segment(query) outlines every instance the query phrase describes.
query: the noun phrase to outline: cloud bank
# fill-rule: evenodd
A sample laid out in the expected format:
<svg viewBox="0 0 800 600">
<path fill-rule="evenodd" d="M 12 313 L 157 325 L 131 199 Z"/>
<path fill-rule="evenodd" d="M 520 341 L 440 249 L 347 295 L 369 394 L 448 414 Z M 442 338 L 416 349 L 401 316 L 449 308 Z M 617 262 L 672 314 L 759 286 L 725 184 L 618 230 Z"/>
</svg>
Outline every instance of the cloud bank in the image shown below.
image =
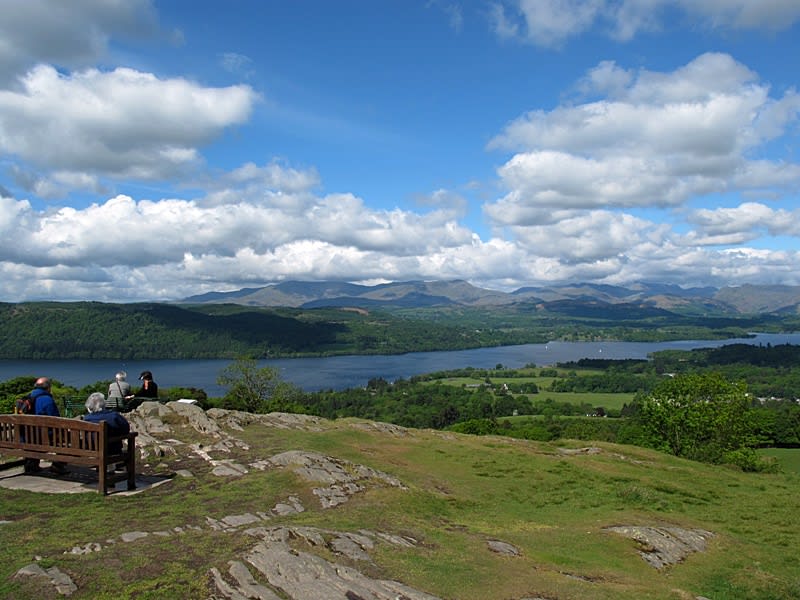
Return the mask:
<svg viewBox="0 0 800 600">
<path fill-rule="evenodd" d="M 595 281 L 620 284 L 642 280 L 694 285 L 723 285 L 743 282 L 800 284 L 796 240 L 800 235 L 800 209 L 785 204 L 800 189 L 800 164 L 774 151 L 776 143 L 798 128 L 800 98 L 794 89 L 774 90 L 753 70 L 727 53 L 707 52 L 669 71 L 655 71 L 602 60 L 573 83 L 580 99 L 514 116 L 487 144 L 487 154 L 499 162 L 492 188 L 500 191 L 480 207 L 491 234 L 482 236 L 466 223 L 466 200 L 453 190 L 431 190 L 422 210 L 376 208 L 350 191 L 328 193 L 316 168 L 293 166 L 290 159 L 252 160 L 223 169 L 207 165 L 204 150 L 225 134 L 249 123 L 262 96 L 248 84 L 212 87 L 184 77 L 164 76 L 128 67 L 99 68 L 91 65 L 108 56 L 112 36 L 159 36 L 157 16 L 150 2 L 76 1 L 67 12 L 57 3 L 32 0 L 1 25 L 0 64 L 0 166 L 29 197 L 14 197 L 0 185 L 0 273 L 5 301 L 52 298 L 114 301 L 171 300 L 208 291 L 250 287 L 287 279 L 367 282 L 415 279 L 465 279 L 485 287 L 507 289 L 550 282 Z M 549 2 L 522 1 L 491 6 L 492 23 L 498 35 L 553 47 L 601 23 L 607 33 L 622 40 L 659 27 L 658 11 L 676 7 L 710 27 L 779 29 L 800 16 L 798 3 L 774 1 L 756 12 L 751 2 L 625 1 Z M 184 183 L 184 193 L 134 196 L 112 192 L 122 180 L 144 184 Z M 252 67 L 248 58 L 230 52 L 225 63 L 230 72 Z M 53 202 L 82 192 L 99 198 L 82 205 Z M 795 240 L 782 249 L 758 244 L 765 236 Z M 458 5 L 442 3 L 459 27 L 464 27 Z M 90 35 L 74 35 L 80 23 Z"/>
</svg>

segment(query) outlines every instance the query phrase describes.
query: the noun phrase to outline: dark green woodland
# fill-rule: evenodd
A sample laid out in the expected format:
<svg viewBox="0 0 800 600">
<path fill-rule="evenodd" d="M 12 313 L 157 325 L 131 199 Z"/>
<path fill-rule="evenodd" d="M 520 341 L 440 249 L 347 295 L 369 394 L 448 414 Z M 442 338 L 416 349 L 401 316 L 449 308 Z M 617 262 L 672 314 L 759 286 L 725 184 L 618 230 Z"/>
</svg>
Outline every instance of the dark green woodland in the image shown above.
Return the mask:
<svg viewBox="0 0 800 600">
<path fill-rule="evenodd" d="M 0 303 L 0 359 L 166 359 L 321 356 L 340 354 L 393 354 L 416 351 L 452 350 L 529 343 L 545 343 L 553 340 L 586 341 L 594 340 L 659 341 L 685 339 L 724 339 L 749 335 L 749 331 L 778 332 L 799 328 L 797 316 L 755 315 L 689 315 L 659 311 L 553 303 L 545 309 L 529 302 L 497 307 L 464 307 L 383 308 L 372 310 L 349 307 L 297 308 L 254 307 L 230 304 L 176 305 L 155 303 L 115 304 L 92 302 L 34 302 L 14 304 Z"/>
</svg>

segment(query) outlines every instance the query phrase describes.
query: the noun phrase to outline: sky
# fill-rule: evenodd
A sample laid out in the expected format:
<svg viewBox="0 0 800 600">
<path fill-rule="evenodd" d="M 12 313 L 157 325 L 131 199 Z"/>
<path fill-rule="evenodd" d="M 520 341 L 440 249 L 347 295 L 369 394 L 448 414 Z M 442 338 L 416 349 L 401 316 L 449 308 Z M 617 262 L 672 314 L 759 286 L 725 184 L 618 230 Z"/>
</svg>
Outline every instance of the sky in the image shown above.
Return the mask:
<svg viewBox="0 0 800 600">
<path fill-rule="evenodd" d="M 585 282 L 624 285 L 645 281 L 688 287 L 800 283 L 800 0 L 167 0 L 0 0 L 0 300 L 171 301 L 206 292 L 258 287 L 282 281 L 346 281 L 370 285 L 392 281 L 462 279 L 480 287 L 508 291 L 523 287 Z"/>
</svg>

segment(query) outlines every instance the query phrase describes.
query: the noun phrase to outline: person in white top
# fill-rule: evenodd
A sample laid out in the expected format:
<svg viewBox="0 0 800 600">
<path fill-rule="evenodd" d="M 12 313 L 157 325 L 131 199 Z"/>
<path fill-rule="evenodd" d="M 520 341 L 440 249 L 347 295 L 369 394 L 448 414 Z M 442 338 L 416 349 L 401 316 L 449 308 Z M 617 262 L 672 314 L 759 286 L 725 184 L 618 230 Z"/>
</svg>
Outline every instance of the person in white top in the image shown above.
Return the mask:
<svg viewBox="0 0 800 600">
<path fill-rule="evenodd" d="M 118 371 L 115 376 L 115 380 L 109 386 L 108 395 L 107 393 L 108 399 L 106 403 L 106 408 L 118 409 L 122 408 L 124 404 L 124 399 L 131 394 L 131 385 L 126 380 L 128 374 L 124 371 Z"/>
</svg>

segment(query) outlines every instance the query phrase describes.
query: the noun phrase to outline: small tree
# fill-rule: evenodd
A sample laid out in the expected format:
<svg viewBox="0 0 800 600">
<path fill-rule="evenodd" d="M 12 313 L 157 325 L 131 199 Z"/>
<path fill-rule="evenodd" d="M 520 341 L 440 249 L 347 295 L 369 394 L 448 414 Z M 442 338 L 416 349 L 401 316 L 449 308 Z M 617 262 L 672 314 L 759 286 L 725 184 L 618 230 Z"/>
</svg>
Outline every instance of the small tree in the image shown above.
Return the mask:
<svg viewBox="0 0 800 600">
<path fill-rule="evenodd" d="M 218 385 L 228 388 L 223 400 L 223 407 L 236 410 L 241 410 L 254 413 L 263 412 L 281 382 L 277 369 L 270 367 L 259 367 L 254 359 L 242 357 L 237 359 L 221 371 L 217 379 Z"/>
<path fill-rule="evenodd" d="M 272 395 L 268 401 L 262 404 L 261 412 L 277 412 L 306 413 L 304 402 L 306 395 L 301 388 L 291 383 L 283 381 L 279 381 L 273 391 Z"/>
<path fill-rule="evenodd" d="M 652 393 L 638 397 L 639 410 L 638 417 L 644 429 L 646 444 L 682 457 L 713 463 L 724 462 L 726 454 L 756 445 L 755 425 L 744 383 L 730 383 L 717 373 L 683 375 L 668 379 L 657 386 Z"/>
</svg>

